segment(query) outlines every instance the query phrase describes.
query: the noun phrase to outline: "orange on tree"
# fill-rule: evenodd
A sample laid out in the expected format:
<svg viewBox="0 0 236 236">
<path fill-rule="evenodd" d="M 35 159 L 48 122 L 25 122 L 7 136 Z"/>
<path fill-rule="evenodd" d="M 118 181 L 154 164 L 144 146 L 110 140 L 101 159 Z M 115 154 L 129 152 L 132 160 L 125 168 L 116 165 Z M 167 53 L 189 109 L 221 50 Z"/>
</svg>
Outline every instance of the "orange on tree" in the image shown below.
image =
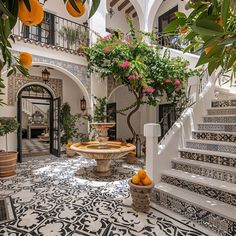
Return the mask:
<svg viewBox="0 0 236 236">
<path fill-rule="evenodd" d="M 29 0 L 31 9 L 31 11 L 28 10 L 23 0 L 19 0 L 18 12 L 18 16 L 19 18 L 25 25 L 30 26 L 37 25 L 41 23 L 44 17 L 44 13 L 42 5 L 37 1 L 39 0 Z"/>
<path fill-rule="evenodd" d="M 186 34 L 189 30 L 189 29 L 186 25 L 185 27 L 181 27 L 179 30 L 180 33 L 182 34 Z"/>
<path fill-rule="evenodd" d="M 204 50 L 206 54 L 207 55 L 213 48 L 214 47 L 210 46 L 204 49 Z"/>
<path fill-rule="evenodd" d="M 79 0 L 75 0 L 75 3 L 78 8 L 80 11 L 81 12 L 76 11 L 73 7 L 69 0 L 67 0 L 66 4 L 66 8 L 69 14 L 74 17 L 81 17 L 85 12 L 85 7 L 83 3 Z"/>
<path fill-rule="evenodd" d="M 19 60 L 21 65 L 26 68 L 29 68 L 32 64 L 32 55 L 29 53 L 25 52 L 21 52 L 19 56 Z"/>
</svg>

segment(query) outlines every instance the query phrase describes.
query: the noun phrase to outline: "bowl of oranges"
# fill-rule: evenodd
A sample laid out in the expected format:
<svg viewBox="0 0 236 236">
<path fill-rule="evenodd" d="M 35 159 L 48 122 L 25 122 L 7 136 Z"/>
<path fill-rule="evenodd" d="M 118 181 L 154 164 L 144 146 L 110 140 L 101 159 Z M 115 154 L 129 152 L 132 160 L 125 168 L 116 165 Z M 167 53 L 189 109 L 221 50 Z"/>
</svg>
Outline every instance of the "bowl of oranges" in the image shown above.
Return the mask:
<svg viewBox="0 0 236 236">
<path fill-rule="evenodd" d="M 149 210 L 150 206 L 150 204 L 151 194 L 154 187 L 154 183 L 153 182 L 144 169 L 140 169 L 128 182 L 130 189 L 132 200 L 132 208 L 137 211 L 143 212 L 147 212 Z"/>
</svg>

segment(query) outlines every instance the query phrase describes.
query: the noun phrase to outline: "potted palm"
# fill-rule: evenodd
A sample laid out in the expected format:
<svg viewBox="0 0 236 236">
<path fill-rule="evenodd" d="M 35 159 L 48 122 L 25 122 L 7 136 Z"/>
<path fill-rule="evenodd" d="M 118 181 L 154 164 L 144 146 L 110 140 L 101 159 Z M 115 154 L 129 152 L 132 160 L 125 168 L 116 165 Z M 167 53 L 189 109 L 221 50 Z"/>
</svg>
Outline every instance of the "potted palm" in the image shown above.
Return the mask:
<svg viewBox="0 0 236 236">
<path fill-rule="evenodd" d="M 17 156 L 17 152 L 13 151 L 8 152 L 8 139 L 7 135 L 17 130 L 18 126 L 18 124 L 15 118 L 11 117 L 1 117 L 0 120 L 0 136 L 5 136 L 6 144 L 6 149 L 7 150 L 0 152 L 0 177 L 7 177 L 12 176 L 16 174 L 16 168 Z"/>
</svg>

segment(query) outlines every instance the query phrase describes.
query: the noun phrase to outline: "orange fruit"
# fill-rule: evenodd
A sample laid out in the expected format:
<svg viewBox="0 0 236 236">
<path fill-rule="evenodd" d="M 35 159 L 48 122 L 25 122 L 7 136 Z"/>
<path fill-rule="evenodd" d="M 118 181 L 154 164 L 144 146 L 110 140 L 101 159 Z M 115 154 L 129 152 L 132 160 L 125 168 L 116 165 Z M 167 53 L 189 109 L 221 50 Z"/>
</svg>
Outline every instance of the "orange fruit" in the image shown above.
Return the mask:
<svg viewBox="0 0 236 236">
<path fill-rule="evenodd" d="M 32 55 L 29 53 L 25 52 L 21 52 L 19 56 L 19 60 L 21 65 L 26 68 L 29 68 L 32 64 Z"/>
<path fill-rule="evenodd" d="M 147 175 L 145 170 L 143 169 L 142 169 L 138 171 L 138 175 L 141 180 L 145 178 L 146 176 Z"/>
<path fill-rule="evenodd" d="M 30 10 L 29 12 L 23 0 L 19 0 L 18 11 L 18 16 L 19 18 L 25 25 L 30 26 L 37 25 L 41 23 L 44 17 L 44 13 L 42 5 L 37 1 L 39 0 L 29 0 L 31 8 L 31 12 Z"/>
<path fill-rule="evenodd" d="M 146 185 L 144 186 L 149 185 L 153 182 L 152 181 L 148 175 L 143 179 L 142 180 L 143 185 Z"/>
<path fill-rule="evenodd" d="M 185 27 L 181 27 L 179 31 L 181 34 L 186 34 L 188 31 L 189 29 L 186 25 Z"/>
<path fill-rule="evenodd" d="M 208 47 L 204 49 L 204 50 L 206 54 L 206 55 L 211 51 L 213 47 L 211 46 Z"/>
<path fill-rule="evenodd" d="M 223 23 L 222 18 L 221 16 L 218 16 L 217 20 L 217 24 L 222 27 L 223 27 Z"/>
<path fill-rule="evenodd" d="M 80 11 L 81 12 L 76 11 L 71 4 L 69 0 L 67 0 L 66 5 L 67 10 L 70 15 L 74 17 L 81 17 L 85 12 L 85 8 L 84 4 L 82 4 L 80 0 L 75 0 L 76 5 Z"/>
<path fill-rule="evenodd" d="M 136 185 L 139 185 L 140 181 L 139 175 L 137 174 L 135 174 L 132 178 L 131 182 Z"/>
</svg>

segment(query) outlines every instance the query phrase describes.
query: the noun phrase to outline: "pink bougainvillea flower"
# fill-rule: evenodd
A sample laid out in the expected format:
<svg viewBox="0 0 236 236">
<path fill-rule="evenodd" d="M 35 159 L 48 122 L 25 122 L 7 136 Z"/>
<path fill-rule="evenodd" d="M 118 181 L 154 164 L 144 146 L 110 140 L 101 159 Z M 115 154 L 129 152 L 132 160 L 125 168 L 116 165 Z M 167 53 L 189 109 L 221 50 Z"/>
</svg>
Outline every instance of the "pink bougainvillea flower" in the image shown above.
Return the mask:
<svg viewBox="0 0 236 236">
<path fill-rule="evenodd" d="M 140 80 L 142 78 L 139 74 L 137 77 L 136 75 L 136 80 Z"/>
<path fill-rule="evenodd" d="M 180 85 L 180 81 L 179 80 L 175 80 L 174 85 L 176 86 Z"/>
<path fill-rule="evenodd" d="M 130 63 L 129 61 L 124 61 L 123 63 L 119 64 L 119 68 L 120 67 L 124 69 L 129 68 L 131 64 Z"/>
<path fill-rule="evenodd" d="M 108 47 L 104 47 L 103 50 L 104 53 L 109 53 L 110 52 L 110 48 Z"/>
<path fill-rule="evenodd" d="M 107 40 L 110 39 L 111 35 L 112 34 L 109 34 L 105 36 L 104 35 L 103 40 Z"/>
<path fill-rule="evenodd" d="M 169 79 L 167 79 L 166 78 L 165 83 L 171 83 L 173 82 Z"/>
<path fill-rule="evenodd" d="M 129 81 L 130 80 L 134 80 L 135 79 L 135 75 L 132 75 L 132 74 L 128 76 Z"/>
<path fill-rule="evenodd" d="M 176 92 L 180 92 L 181 89 L 180 88 L 176 88 L 175 90 Z"/>
<path fill-rule="evenodd" d="M 155 92 L 155 89 L 151 87 L 147 87 L 149 88 L 144 88 L 143 91 L 145 93 L 151 93 Z"/>
</svg>

